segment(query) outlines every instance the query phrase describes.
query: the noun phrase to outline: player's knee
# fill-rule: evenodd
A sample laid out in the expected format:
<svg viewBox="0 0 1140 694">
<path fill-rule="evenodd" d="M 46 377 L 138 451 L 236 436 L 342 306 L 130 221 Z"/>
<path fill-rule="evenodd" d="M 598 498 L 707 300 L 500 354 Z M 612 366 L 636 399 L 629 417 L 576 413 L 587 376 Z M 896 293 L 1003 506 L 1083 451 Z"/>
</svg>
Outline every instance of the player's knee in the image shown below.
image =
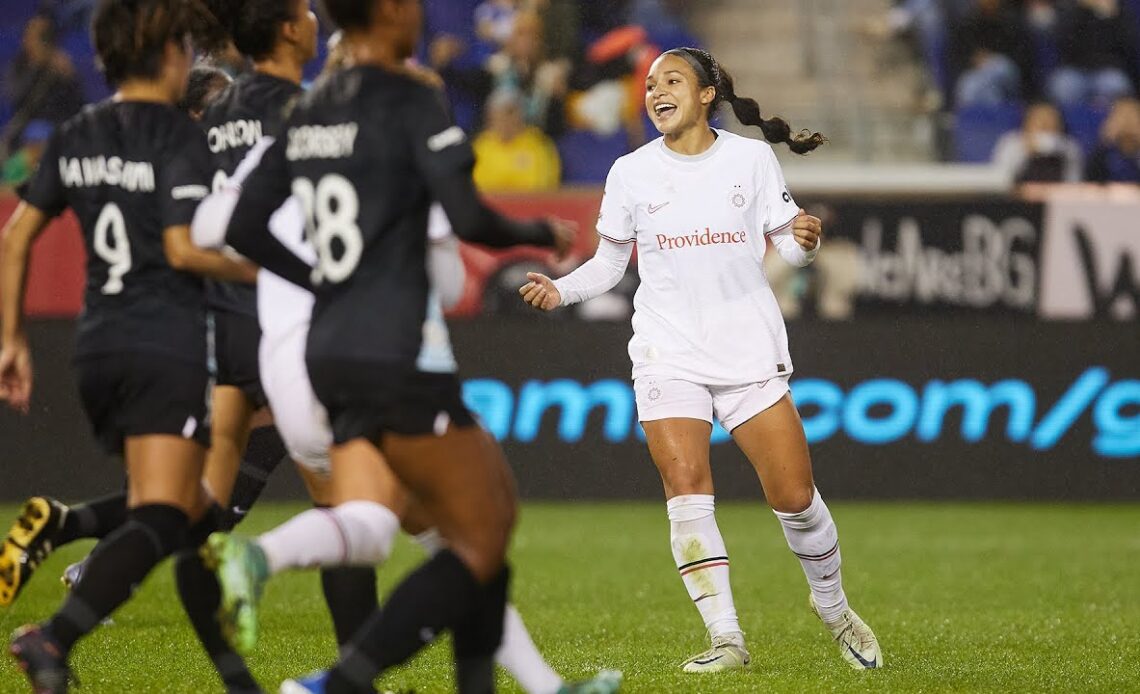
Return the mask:
<svg viewBox="0 0 1140 694">
<path fill-rule="evenodd" d="M 351 501 L 338 505 L 333 512 L 344 530 L 348 541 L 348 560 L 351 565 L 374 565 L 385 561 L 390 554 L 400 525 L 398 517 L 387 507 L 371 501 Z"/>
<path fill-rule="evenodd" d="M 151 541 L 155 554 L 159 559 L 168 556 L 185 545 L 189 523 L 188 515 L 179 508 L 164 504 L 147 504 L 130 509 L 128 516 L 128 525 L 138 529 Z"/>
<path fill-rule="evenodd" d="M 447 538 L 448 545 L 464 562 L 479 581 L 485 583 L 493 579 L 500 571 L 504 564 L 513 521 L 513 509 L 500 508 L 490 512 L 478 528 L 470 528 L 459 538 Z"/>
<path fill-rule="evenodd" d="M 783 513 L 800 513 L 808 509 L 812 502 L 815 492 L 813 484 L 789 486 L 774 493 L 768 493 L 768 504 L 776 511 Z"/>
<path fill-rule="evenodd" d="M 667 493 L 671 496 L 694 494 L 706 494 L 712 492 L 712 483 L 711 472 L 707 466 L 677 461 L 660 469 Z"/>
</svg>

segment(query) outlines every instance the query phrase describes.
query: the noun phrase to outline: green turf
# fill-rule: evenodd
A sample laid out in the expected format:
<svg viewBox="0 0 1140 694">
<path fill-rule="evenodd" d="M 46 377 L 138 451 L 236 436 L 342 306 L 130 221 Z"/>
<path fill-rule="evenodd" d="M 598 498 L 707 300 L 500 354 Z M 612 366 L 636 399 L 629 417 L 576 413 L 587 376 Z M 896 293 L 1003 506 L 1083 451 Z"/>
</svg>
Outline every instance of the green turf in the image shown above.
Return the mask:
<svg viewBox="0 0 1140 694">
<path fill-rule="evenodd" d="M 627 692 L 1005 691 L 1140 691 L 1140 601 L 1136 594 L 1140 555 L 1140 506 L 847 504 L 832 506 L 842 533 L 845 583 L 854 606 L 877 631 L 888 667 L 878 672 L 858 673 L 847 669 L 808 608 L 804 580 L 771 513 L 759 505 L 721 504 L 717 517 L 730 549 L 737 604 L 754 659 L 748 672 L 698 677 L 681 675 L 677 663 L 703 647 L 703 629 L 675 573 L 668 548 L 665 514 L 661 504 L 532 504 L 525 506 L 514 548 L 514 598 L 538 643 L 556 669 L 570 677 L 581 677 L 607 666 L 625 671 Z M 114 620 L 78 647 L 72 659 L 86 693 L 121 692 L 205 693 L 221 690 L 194 641 L 173 592 L 170 568 L 164 565 Z M 335 652 L 316 574 L 294 574 L 275 579 L 265 597 L 263 640 L 251 662 L 255 673 L 272 691 L 283 678 L 329 664 Z M 0 614 L 3 631 L 45 616 L 60 602 L 59 573 L 87 547 L 70 547 L 48 562 L 14 607 Z M 381 680 L 382 688 L 443 692 L 451 690 L 447 648 L 441 644 Z M 403 542 L 380 580 L 385 589 L 420 558 L 417 549 Z M 264 505 L 250 517 L 246 532 L 265 527 L 301 507 Z M 14 665 L 0 665 L 0 693 L 27 691 Z M 503 691 L 519 691 L 503 676 Z M 16 509 L 0 506 L 4 519 Z"/>
</svg>

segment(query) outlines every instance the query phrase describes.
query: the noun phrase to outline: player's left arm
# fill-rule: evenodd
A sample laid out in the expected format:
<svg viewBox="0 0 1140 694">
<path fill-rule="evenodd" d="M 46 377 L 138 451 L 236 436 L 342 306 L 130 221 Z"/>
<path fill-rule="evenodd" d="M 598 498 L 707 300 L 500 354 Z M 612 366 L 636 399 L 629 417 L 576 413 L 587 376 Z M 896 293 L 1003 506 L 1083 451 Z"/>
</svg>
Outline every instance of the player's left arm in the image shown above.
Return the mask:
<svg viewBox="0 0 1140 694">
<path fill-rule="evenodd" d="M 568 251 L 576 235 L 576 225 L 556 218 L 546 220 L 516 221 L 499 214 L 484 203 L 476 191 L 472 177 L 474 154 L 463 130 L 453 124 L 438 96 L 429 90 L 423 89 L 413 93 L 404 106 L 403 114 L 406 131 L 413 141 L 414 165 L 423 176 L 433 196 L 443 207 L 458 238 L 492 247 L 508 247 L 516 245 L 533 245 L 553 247 L 560 252 Z"/>
<path fill-rule="evenodd" d="M 198 247 L 192 242 L 191 226 L 198 204 L 210 193 L 211 161 L 205 140 L 197 129 L 187 123 L 185 135 L 175 139 L 172 149 L 161 164 L 159 194 L 160 217 L 163 228 L 163 247 L 167 261 L 173 269 L 225 281 L 251 283 L 256 281 L 257 267 L 245 259 L 232 257 L 220 251 Z"/>
<path fill-rule="evenodd" d="M 229 256 L 224 251 L 201 248 L 192 241 L 190 225 L 179 225 L 165 228 L 163 236 L 164 251 L 168 262 L 173 269 L 223 281 L 252 284 L 256 282 L 259 267 L 243 258 Z"/>
<path fill-rule="evenodd" d="M 792 266 L 803 267 L 813 262 L 821 244 L 822 224 L 820 219 L 808 214 L 796 204 L 789 191 L 776 157 L 770 148 L 766 148 L 761 167 L 760 198 L 756 207 L 759 216 L 757 224 L 769 238 L 782 258 Z"/>
</svg>

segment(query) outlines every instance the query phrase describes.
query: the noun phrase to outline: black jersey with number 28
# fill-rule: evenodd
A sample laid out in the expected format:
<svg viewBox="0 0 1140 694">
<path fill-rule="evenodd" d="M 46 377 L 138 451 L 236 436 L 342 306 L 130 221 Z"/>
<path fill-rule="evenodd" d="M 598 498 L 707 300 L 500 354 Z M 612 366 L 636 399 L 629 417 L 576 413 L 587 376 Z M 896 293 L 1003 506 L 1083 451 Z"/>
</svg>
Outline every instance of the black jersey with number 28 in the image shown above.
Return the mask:
<svg viewBox="0 0 1140 694">
<path fill-rule="evenodd" d="M 39 168 L 25 195 L 26 202 L 53 217 L 70 206 L 80 221 L 87 252 L 87 275 L 84 308 L 78 322 L 76 357 L 132 352 L 157 353 L 205 365 L 206 352 L 203 282 L 193 275 L 172 269 L 164 251 L 164 231 L 170 227 L 189 225 L 199 201 L 209 192 L 211 166 L 204 136 L 193 121 L 173 107 L 155 103 L 106 101 L 85 108 L 56 131 L 46 149 Z"/>
<path fill-rule="evenodd" d="M 414 365 L 420 353 L 429 292 L 425 261 L 428 211 L 433 200 L 439 200 L 459 237 L 488 245 L 553 244 L 552 230 L 545 222 L 514 222 L 496 214 L 479 201 L 470 177 L 475 157 L 463 131 L 453 124 L 438 92 L 404 74 L 361 65 L 332 75 L 299 100 L 287 121 L 282 137 L 276 140 L 247 181 L 229 227 L 228 239 L 238 250 L 282 277 L 302 282 L 309 269 L 298 261 L 275 266 L 265 254 L 278 246 L 268 234 L 252 234 L 291 193 L 300 199 L 307 215 L 306 235 L 317 251 L 318 263 L 311 276 L 316 299 L 306 358 L 377 362 L 406 367 Z"/>
<path fill-rule="evenodd" d="M 214 166 L 212 189 L 217 191 L 238 166 L 255 144 L 264 136 L 277 137 L 283 124 L 287 107 L 302 91 L 300 86 L 290 81 L 258 72 L 251 72 L 238 77 L 206 110 L 201 121 Z M 256 317 L 256 291 L 254 285 L 207 280 L 207 301 L 212 308 L 230 311 Z"/>
</svg>

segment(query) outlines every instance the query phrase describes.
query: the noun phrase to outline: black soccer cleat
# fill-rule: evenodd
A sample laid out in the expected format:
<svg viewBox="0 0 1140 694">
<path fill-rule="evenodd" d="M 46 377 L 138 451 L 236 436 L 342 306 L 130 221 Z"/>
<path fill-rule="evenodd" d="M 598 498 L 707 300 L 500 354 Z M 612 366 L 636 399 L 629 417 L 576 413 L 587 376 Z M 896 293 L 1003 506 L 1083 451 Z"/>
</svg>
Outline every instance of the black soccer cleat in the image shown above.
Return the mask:
<svg viewBox="0 0 1140 694">
<path fill-rule="evenodd" d="M 39 625 L 27 625 L 19 629 L 14 633 L 8 650 L 29 680 L 34 694 L 66 694 L 71 676 L 66 657 L 61 649 L 42 629 Z"/>
<path fill-rule="evenodd" d="M 67 506 L 52 498 L 37 496 L 26 500 L 20 515 L 12 525 L 0 548 L 0 607 L 7 607 L 13 603 L 34 572 L 55 548 L 55 540 L 69 511 Z"/>
</svg>

